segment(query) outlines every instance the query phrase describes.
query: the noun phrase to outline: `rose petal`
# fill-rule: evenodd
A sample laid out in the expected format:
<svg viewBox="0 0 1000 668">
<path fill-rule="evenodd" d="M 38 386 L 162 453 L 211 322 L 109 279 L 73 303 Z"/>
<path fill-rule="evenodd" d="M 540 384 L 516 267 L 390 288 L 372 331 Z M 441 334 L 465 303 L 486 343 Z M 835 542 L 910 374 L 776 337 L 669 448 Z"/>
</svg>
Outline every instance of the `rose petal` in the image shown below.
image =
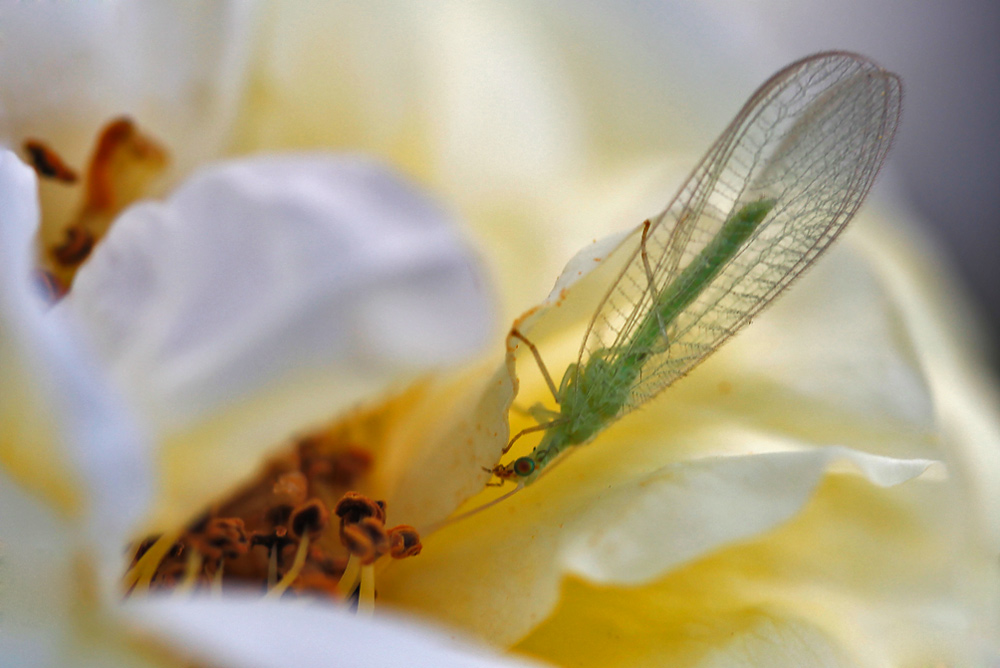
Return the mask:
<svg viewBox="0 0 1000 668">
<path fill-rule="evenodd" d="M 861 666 L 940 664 L 949 665 L 991 665 L 995 658 L 995 602 L 988 587 L 983 589 L 995 567 L 995 558 L 972 551 L 955 488 L 926 478 L 889 489 L 872 486 L 861 476 L 829 475 L 799 516 L 752 540 L 730 545 L 640 587 L 596 585 L 572 578 L 562 585 L 560 602 L 553 614 L 514 649 L 562 664 L 601 666 L 609 646 L 628 648 L 628 659 L 637 664 L 701 666 L 726 658 L 739 665 L 796 666 L 807 658 L 800 654 L 810 647 L 821 657 Z"/>
<path fill-rule="evenodd" d="M 56 665 L 62 642 L 71 632 L 72 623 L 69 604 L 76 590 L 72 565 L 75 545 L 65 520 L 38 498 L 33 498 L 0 467 L 0 502 L 4 511 L 0 514 L 0 538 L 3 554 L 0 564 L 0 580 L 3 584 L 3 595 L 0 599 L 0 613 L 5 631 L 0 635 L 0 654 L 9 665 Z"/>
<path fill-rule="evenodd" d="M 34 235 L 39 219 L 34 173 L 9 152 L 3 151 L 0 158 L 0 246 L 0 380 L 3 384 L 3 399 L 0 403 L 0 455 L 8 472 L 28 488 L 43 495 L 68 515 L 86 511 L 92 540 L 108 559 L 105 566 L 112 571 L 120 567 L 120 544 L 130 524 L 143 512 L 148 498 L 148 464 L 136 430 L 94 361 L 79 347 L 76 333 L 62 321 L 46 316 L 40 293 L 33 283 Z"/>
<path fill-rule="evenodd" d="M 316 156 L 260 158 L 217 167 L 195 176 L 163 204 L 143 204 L 126 211 L 82 270 L 63 306 L 88 329 L 92 342 L 140 413 L 154 425 L 164 442 L 165 488 L 160 510 L 177 521 L 256 468 L 260 455 L 294 433 L 430 368 L 458 362 L 477 348 L 490 330 L 491 311 L 484 281 L 467 249 L 455 238 L 447 218 L 417 192 L 381 168 L 364 161 Z"/>
<path fill-rule="evenodd" d="M 582 528 L 560 552 L 566 570 L 599 583 L 640 584 L 673 567 L 719 548 L 765 532 L 794 516 L 807 502 L 827 470 L 834 462 L 849 461 L 872 483 L 881 487 L 896 486 L 921 474 L 934 463 L 928 460 L 897 460 L 835 447 L 799 452 L 779 452 L 741 457 L 710 458 L 668 466 L 647 476 L 634 478 L 602 495 L 600 503 L 573 520 Z"/>
<path fill-rule="evenodd" d="M 2 13 L 3 38 L 0 42 L 0 106 L 4 110 L 0 134 L 16 143 L 31 135 L 47 140 L 76 165 L 82 164 L 99 127 L 112 118 L 128 113 L 166 144 L 182 171 L 216 153 L 226 140 L 243 88 L 250 55 L 253 9 L 248 3 L 228 2 L 182 7 L 160 2 L 142 1 L 124 5 L 70 6 L 61 8 L 17 3 L 5 6 Z"/>
<path fill-rule="evenodd" d="M 407 620 L 380 615 L 377 619 L 364 620 L 351 613 L 323 605 L 303 606 L 263 602 L 255 597 L 230 596 L 224 600 L 194 599 L 189 600 L 154 598 L 142 601 L 132 600 L 124 607 L 129 620 L 185 647 L 197 658 L 215 665 L 245 666 L 255 668 L 305 668 L 338 665 L 383 667 L 388 666 L 476 666 L 493 667 L 534 665 L 527 662 L 510 659 L 456 638 L 454 632 L 442 632 Z"/>
<path fill-rule="evenodd" d="M 386 572 L 380 590 L 384 601 L 429 613 L 498 643 L 514 642 L 546 616 L 559 599 L 559 583 L 566 572 L 576 572 L 603 582 L 633 584 L 648 581 L 679 565 L 735 542 L 766 532 L 796 514 L 808 500 L 830 463 L 844 457 L 857 464 L 870 480 L 879 485 L 896 484 L 919 474 L 931 463 L 926 461 L 899 461 L 836 448 L 684 462 L 643 474 L 643 462 L 649 459 L 590 446 L 543 480 L 489 511 L 428 537 L 418 563 L 400 562 Z M 773 450 L 777 444 L 758 437 L 757 448 Z"/>
</svg>

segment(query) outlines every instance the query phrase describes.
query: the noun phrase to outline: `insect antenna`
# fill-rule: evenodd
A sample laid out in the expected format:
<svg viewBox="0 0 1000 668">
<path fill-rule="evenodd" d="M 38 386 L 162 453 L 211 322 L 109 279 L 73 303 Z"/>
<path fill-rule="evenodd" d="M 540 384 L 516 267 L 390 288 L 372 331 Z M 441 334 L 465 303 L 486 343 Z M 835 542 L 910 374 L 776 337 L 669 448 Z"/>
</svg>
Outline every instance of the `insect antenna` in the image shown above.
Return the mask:
<svg viewBox="0 0 1000 668">
<path fill-rule="evenodd" d="M 515 488 L 488 502 L 469 510 L 437 522 L 430 525 L 420 530 L 421 535 L 428 535 L 450 525 L 466 519 L 492 507 L 509 498 L 524 488 L 523 484 L 519 483 Z"/>
</svg>

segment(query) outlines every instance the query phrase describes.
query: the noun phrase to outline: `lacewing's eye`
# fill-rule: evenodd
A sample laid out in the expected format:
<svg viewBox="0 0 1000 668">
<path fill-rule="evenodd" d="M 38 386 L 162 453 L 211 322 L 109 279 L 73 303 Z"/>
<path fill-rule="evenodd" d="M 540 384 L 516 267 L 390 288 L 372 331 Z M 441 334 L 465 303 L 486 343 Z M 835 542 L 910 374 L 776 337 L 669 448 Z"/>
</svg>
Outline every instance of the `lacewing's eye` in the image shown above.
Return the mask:
<svg viewBox="0 0 1000 668">
<path fill-rule="evenodd" d="M 535 471 L 536 465 L 535 461 L 529 457 L 520 457 L 513 463 L 513 471 L 520 477 L 526 477 Z"/>
</svg>

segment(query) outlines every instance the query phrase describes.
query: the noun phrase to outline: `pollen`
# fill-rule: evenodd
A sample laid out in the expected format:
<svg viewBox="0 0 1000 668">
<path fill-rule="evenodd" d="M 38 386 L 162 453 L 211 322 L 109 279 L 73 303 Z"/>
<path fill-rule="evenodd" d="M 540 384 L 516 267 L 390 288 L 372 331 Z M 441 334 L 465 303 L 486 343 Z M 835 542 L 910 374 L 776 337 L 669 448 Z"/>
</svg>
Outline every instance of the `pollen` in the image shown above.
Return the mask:
<svg viewBox="0 0 1000 668">
<path fill-rule="evenodd" d="M 339 438 L 323 433 L 302 438 L 265 465 L 258 477 L 178 531 L 146 539 L 135 548 L 133 563 L 125 578 L 126 589 L 135 596 L 150 589 L 184 595 L 201 592 L 217 595 L 231 589 L 254 590 L 269 600 L 284 597 L 332 599 L 365 615 L 372 613 L 376 596 L 374 564 L 383 558 L 401 559 L 418 555 L 422 548 L 419 533 L 410 525 L 386 526 L 387 503 L 355 490 L 364 485 L 373 460 L 369 453 Z"/>
</svg>

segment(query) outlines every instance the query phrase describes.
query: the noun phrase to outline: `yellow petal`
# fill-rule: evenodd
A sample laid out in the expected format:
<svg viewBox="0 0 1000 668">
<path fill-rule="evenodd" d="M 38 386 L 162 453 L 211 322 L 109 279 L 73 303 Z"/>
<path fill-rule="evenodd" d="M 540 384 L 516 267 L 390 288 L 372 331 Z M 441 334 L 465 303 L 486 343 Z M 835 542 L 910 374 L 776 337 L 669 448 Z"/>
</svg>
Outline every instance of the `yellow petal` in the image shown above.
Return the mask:
<svg viewBox="0 0 1000 668">
<path fill-rule="evenodd" d="M 816 665 L 987 665 L 995 611 L 991 611 L 991 594 L 955 580 L 985 575 L 989 563 L 966 553 L 962 523 L 954 523 L 954 488 L 931 481 L 911 483 L 886 490 L 868 486 L 860 477 L 830 475 L 800 517 L 749 543 L 730 546 L 650 584 L 635 588 L 603 587 L 572 579 L 563 586 L 558 610 L 515 648 L 568 666 L 639 665 L 709 666 L 726 665 L 781 666 Z"/>
</svg>

